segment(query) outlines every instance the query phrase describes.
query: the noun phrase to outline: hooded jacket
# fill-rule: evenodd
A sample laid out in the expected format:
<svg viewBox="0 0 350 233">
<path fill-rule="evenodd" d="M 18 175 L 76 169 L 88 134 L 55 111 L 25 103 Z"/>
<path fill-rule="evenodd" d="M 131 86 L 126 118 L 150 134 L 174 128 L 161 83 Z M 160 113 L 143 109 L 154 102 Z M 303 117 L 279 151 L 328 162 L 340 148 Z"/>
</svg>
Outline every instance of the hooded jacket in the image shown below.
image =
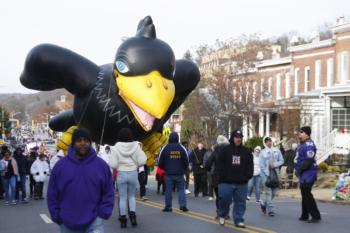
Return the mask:
<svg viewBox="0 0 350 233">
<path fill-rule="evenodd" d="M 74 229 L 82 229 L 89 225 L 97 217 L 107 219 L 111 216 L 114 205 L 114 193 L 111 173 L 107 164 L 101 159 L 97 157 L 95 149 L 91 148 L 86 158 L 82 160 L 78 160 L 75 155 L 74 149 L 71 145 L 68 150 L 68 155 L 57 162 L 52 171 L 48 187 L 47 197 L 49 210 L 53 221 L 59 224 L 63 224 L 69 228 Z"/>
<path fill-rule="evenodd" d="M 37 182 L 45 182 L 49 174 L 49 165 L 47 161 L 45 160 L 41 160 L 40 161 L 39 156 L 32 165 L 30 171 L 33 176 L 34 180 Z"/>
<path fill-rule="evenodd" d="M 265 143 L 265 138 L 267 137 L 264 137 L 263 140 L 263 144 L 265 147 L 261 152 L 259 157 L 260 161 L 259 162 L 260 164 L 261 174 L 265 176 L 269 176 L 269 172 L 270 164 L 273 166 L 277 174 L 279 174 L 279 167 L 283 165 L 284 161 L 283 157 L 280 150 L 277 148 L 272 146 L 271 148 L 267 147 Z"/>
<path fill-rule="evenodd" d="M 123 171 L 135 171 L 139 168 L 138 167 L 142 166 L 146 163 L 147 157 L 141 148 L 141 146 L 139 142 L 135 141 L 131 142 L 117 142 L 114 147 L 113 145 L 111 148 L 111 153 L 109 159 L 109 166 L 114 169 L 118 169 L 118 172 Z"/>
<path fill-rule="evenodd" d="M 169 139 L 169 143 L 165 146 L 164 146 L 160 152 L 159 157 L 159 162 L 158 166 L 162 169 L 165 170 L 165 175 L 184 175 L 186 170 L 187 170 L 189 163 L 187 151 L 185 147 L 183 145 L 179 144 L 179 138 L 177 133 L 171 133 Z"/>
<path fill-rule="evenodd" d="M 246 184 L 253 175 L 253 171 L 254 167 L 253 162 L 253 157 L 251 151 L 247 148 L 242 145 L 236 146 L 234 143 L 230 142 L 230 144 L 221 149 L 218 154 L 216 164 L 218 173 L 219 183 L 240 184 Z"/>
</svg>

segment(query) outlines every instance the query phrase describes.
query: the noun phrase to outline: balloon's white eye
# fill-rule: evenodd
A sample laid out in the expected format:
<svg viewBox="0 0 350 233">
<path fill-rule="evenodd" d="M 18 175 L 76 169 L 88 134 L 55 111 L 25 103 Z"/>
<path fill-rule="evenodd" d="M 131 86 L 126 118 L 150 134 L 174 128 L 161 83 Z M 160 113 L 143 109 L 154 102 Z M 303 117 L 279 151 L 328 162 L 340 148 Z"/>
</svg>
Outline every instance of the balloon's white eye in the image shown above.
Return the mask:
<svg viewBox="0 0 350 233">
<path fill-rule="evenodd" d="M 117 69 L 120 73 L 126 73 L 130 70 L 129 69 L 127 65 L 124 61 L 118 60 L 117 60 L 115 64 L 115 65 Z"/>
</svg>

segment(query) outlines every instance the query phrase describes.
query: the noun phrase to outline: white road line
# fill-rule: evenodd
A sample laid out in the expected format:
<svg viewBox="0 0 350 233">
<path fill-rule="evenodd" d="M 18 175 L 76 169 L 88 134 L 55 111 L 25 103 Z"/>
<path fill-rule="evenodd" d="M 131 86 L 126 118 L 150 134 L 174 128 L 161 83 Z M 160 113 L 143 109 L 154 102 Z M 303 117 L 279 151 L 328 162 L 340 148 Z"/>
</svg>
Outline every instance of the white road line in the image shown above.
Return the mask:
<svg viewBox="0 0 350 233">
<path fill-rule="evenodd" d="M 49 224 L 53 223 L 51 219 L 45 214 L 40 214 L 40 216 L 43 220 L 45 223 Z"/>
</svg>

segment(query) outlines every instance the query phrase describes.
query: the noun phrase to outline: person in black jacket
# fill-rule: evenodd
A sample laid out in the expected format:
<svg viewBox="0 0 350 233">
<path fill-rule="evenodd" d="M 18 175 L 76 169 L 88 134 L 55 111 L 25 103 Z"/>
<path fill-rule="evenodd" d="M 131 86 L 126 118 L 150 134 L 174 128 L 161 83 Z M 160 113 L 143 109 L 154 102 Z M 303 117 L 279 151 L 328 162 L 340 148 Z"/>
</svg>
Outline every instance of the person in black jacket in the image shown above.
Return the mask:
<svg viewBox="0 0 350 233">
<path fill-rule="evenodd" d="M 36 183 L 33 176 L 30 171 L 30 169 L 32 165 L 35 161 L 37 157 L 37 153 L 35 151 L 31 151 L 29 155 L 29 157 L 27 161 L 27 169 L 26 174 L 29 175 L 30 184 L 29 185 L 30 194 L 30 198 L 33 198 L 34 194 L 34 190 L 35 184 Z"/>
<path fill-rule="evenodd" d="M 230 140 L 230 144 L 220 150 L 217 161 L 217 168 L 218 174 L 220 207 L 219 214 L 219 221 L 222 226 L 225 222 L 225 216 L 227 216 L 230 205 L 234 199 L 234 202 L 232 216 L 236 227 L 245 228 L 244 219 L 243 217 L 246 209 L 247 185 L 248 181 L 253 175 L 254 166 L 252 154 L 250 150 L 242 145 L 242 141 L 243 135 L 241 130 L 235 130 L 231 135 Z"/>
<path fill-rule="evenodd" d="M 160 151 L 160 155 L 159 162 L 158 166 L 165 171 L 165 181 L 166 185 L 165 196 L 165 208 L 162 210 L 165 212 L 172 212 L 172 191 L 173 183 L 177 184 L 178 195 L 178 199 L 181 211 L 187 212 L 188 211 L 186 203 L 184 176 L 189 163 L 188 158 L 187 152 L 186 148 L 179 144 L 179 138 L 178 133 L 174 132 L 170 134 L 169 143 Z"/>
<path fill-rule="evenodd" d="M 206 162 L 205 165 L 206 170 L 210 173 L 212 184 L 215 193 L 216 199 L 216 212 L 217 214 L 216 219 L 220 218 L 219 217 L 219 203 L 218 184 L 218 173 L 216 163 L 220 150 L 229 144 L 229 143 L 228 139 L 224 136 L 220 134 L 217 138 L 217 145 L 215 145 L 214 150 L 211 154 L 209 158 Z"/>
<path fill-rule="evenodd" d="M 28 163 L 27 159 L 23 154 L 22 148 L 18 147 L 14 152 L 14 159 L 16 160 L 18 168 L 19 178 L 20 179 L 17 179 L 16 191 L 15 198 L 18 203 L 19 201 L 19 192 L 21 192 L 21 202 L 25 204 L 25 203 L 29 203 L 28 202 L 26 198 L 26 178 L 28 167 L 27 169 Z"/>
<path fill-rule="evenodd" d="M 194 193 L 195 197 L 198 197 L 200 191 L 202 191 L 203 198 L 207 196 L 208 189 L 207 178 L 207 172 L 204 167 L 204 163 L 203 160 L 204 156 L 207 151 L 204 147 L 203 143 L 199 142 L 197 145 L 197 148 L 192 151 L 190 155 L 191 163 L 193 168 L 194 184 Z"/>
</svg>

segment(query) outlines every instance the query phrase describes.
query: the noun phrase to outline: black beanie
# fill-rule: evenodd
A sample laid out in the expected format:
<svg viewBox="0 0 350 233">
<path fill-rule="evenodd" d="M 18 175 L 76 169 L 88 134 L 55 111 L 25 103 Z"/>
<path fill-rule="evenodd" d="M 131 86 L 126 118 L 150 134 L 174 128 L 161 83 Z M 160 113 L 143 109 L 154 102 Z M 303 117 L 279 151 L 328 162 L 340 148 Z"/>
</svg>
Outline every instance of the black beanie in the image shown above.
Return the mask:
<svg viewBox="0 0 350 233">
<path fill-rule="evenodd" d="M 308 126 L 303 126 L 305 127 L 301 127 L 300 131 L 303 131 L 305 133 L 309 136 L 311 135 L 311 128 Z"/>
<path fill-rule="evenodd" d="M 82 128 L 77 128 L 74 132 L 72 136 L 72 143 L 73 145 L 75 141 L 80 138 L 85 138 L 91 142 L 91 138 L 89 133 L 86 129 Z"/>
</svg>

